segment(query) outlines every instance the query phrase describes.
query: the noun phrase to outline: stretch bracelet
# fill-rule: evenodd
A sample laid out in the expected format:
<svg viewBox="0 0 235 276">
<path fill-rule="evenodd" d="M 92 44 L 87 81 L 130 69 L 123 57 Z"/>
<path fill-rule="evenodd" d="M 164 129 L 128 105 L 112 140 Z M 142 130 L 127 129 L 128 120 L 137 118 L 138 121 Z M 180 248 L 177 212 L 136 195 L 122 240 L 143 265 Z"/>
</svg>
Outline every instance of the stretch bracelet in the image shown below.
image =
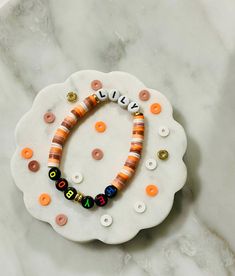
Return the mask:
<svg viewBox="0 0 235 276">
<path fill-rule="evenodd" d="M 101 207 L 106 205 L 108 201 L 108 198 L 114 198 L 118 191 L 123 189 L 126 183 L 134 174 L 141 156 L 144 138 L 144 115 L 139 112 L 139 106 L 137 102 L 130 102 L 127 96 L 120 95 L 119 91 L 113 89 L 108 92 L 102 89 L 86 98 L 70 111 L 56 131 L 51 144 L 50 153 L 49 151 L 48 167 L 50 167 L 49 174 L 48 173 L 50 179 L 55 181 L 55 185 L 57 189 L 63 192 L 66 199 L 79 203 L 81 203 L 84 208 L 89 209 L 93 207 L 96 202 L 96 205 Z M 100 103 L 108 99 L 114 102 L 117 101 L 119 105 L 125 108 L 126 106 L 128 110 L 134 117 L 131 144 L 128 156 L 123 167 L 112 182 L 105 188 L 104 193 L 100 193 L 93 198 L 92 196 L 84 195 L 73 187 L 69 186 L 68 182 L 65 178 L 61 177 L 61 172 L 59 169 L 63 147 L 68 136 L 72 129 L 82 117 Z"/>
</svg>

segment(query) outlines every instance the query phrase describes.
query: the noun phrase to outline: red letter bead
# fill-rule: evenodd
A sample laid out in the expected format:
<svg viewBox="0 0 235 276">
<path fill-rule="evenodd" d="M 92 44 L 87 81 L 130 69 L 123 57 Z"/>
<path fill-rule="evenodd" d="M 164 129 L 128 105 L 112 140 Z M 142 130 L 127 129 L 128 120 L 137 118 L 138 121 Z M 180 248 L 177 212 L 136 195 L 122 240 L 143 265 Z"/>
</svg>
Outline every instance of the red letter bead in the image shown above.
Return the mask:
<svg viewBox="0 0 235 276">
<path fill-rule="evenodd" d="M 58 190 L 63 191 L 67 189 L 68 187 L 68 181 L 66 179 L 62 178 L 60 178 L 60 179 L 56 181 L 55 185 Z"/>
<path fill-rule="evenodd" d="M 60 170 L 58 168 L 54 167 L 52 167 L 49 171 L 49 172 L 48 174 L 50 179 L 53 180 L 58 180 L 60 178 L 61 174 Z"/>
<path fill-rule="evenodd" d="M 98 194 L 95 198 L 96 205 L 97 205 L 101 207 L 105 206 L 107 204 L 108 200 L 107 196 L 104 194 Z"/>
</svg>

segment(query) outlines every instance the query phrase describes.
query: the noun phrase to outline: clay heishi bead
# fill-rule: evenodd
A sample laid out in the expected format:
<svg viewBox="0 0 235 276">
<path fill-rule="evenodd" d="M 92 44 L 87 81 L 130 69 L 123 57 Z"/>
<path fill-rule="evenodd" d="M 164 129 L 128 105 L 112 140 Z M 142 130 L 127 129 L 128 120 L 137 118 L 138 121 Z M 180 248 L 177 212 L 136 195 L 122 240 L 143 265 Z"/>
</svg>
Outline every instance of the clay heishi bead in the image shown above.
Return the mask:
<svg viewBox="0 0 235 276">
<path fill-rule="evenodd" d="M 98 89 L 100 90 L 96 91 L 96 93 L 95 93 L 100 101 L 105 101 L 108 97 L 108 92 L 104 89 Z"/>
<path fill-rule="evenodd" d="M 117 189 L 114 185 L 110 185 L 106 187 L 105 190 L 105 195 L 110 198 L 112 198 L 116 196 L 118 190 Z"/>
<path fill-rule="evenodd" d="M 31 160 L 33 161 L 30 161 L 28 165 L 28 169 L 33 172 L 37 172 L 39 170 L 40 166 L 39 162 L 35 160 Z"/>
<path fill-rule="evenodd" d="M 104 194 L 99 194 L 95 197 L 95 201 L 96 205 L 102 207 L 106 205 L 108 201 L 108 197 Z"/>
<path fill-rule="evenodd" d="M 48 174 L 50 179 L 53 180 L 58 180 L 60 178 L 61 174 L 60 170 L 58 168 L 54 167 L 52 167 L 49 171 L 49 172 Z"/>
<path fill-rule="evenodd" d="M 89 209 L 93 207 L 94 205 L 94 199 L 90 196 L 85 196 L 84 198 L 83 196 L 81 203 L 84 208 Z"/>
<path fill-rule="evenodd" d="M 123 95 L 119 97 L 118 102 L 119 105 L 124 108 L 125 107 L 127 107 L 130 101 L 128 97 L 124 95 Z"/>
<path fill-rule="evenodd" d="M 109 100 L 114 102 L 118 101 L 118 100 L 120 96 L 120 92 L 119 91 L 115 89 L 111 89 L 108 94 Z"/>
<path fill-rule="evenodd" d="M 72 187 L 68 187 L 64 192 L 64 195 L 66 199 L 70 200 L 74 200 L 76 196 L 77 192 L 77 191 L 76 189 Z"/>
<path fill-rule="evenodd" d="M 140 108 L 139 104 L 136 102 L 131 102 L 128 106 L 128 111 L 133 114 L 134 113 L 138 112 Z"/>
<path fill-rule="evenodd" d="M 55 185 L 57 189 L 61 191 L 65 191 L 68 187 L 68 181 L 66 179 L 62 178 L 60 178 L 60 179 L 56 181 Z"/>
</svg>

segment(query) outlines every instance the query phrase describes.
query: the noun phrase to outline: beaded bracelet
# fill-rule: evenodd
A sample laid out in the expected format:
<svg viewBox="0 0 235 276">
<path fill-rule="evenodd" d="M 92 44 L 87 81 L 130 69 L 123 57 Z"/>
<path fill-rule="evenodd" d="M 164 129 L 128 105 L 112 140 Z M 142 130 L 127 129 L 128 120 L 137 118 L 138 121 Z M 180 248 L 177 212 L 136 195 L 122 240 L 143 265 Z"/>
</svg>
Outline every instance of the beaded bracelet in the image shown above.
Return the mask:
<svg viewBox="0 0 235 276">
<path fill-rule="evenodd" d="M 64 193 L 65 198 L 82 204 L 83 208 L 89 209 L 93 207 L 95 202 L 97 206 L 104 206 L 108 203 L 108 198 L 113 198 L 119 190 L 123 189 L 123 188 L 130 177 L 134 174 L 141 156 L 144 138 L 144 115 L 139 112 L 139 105 L 135 102 L 130 102 L 126 96 L 120 95 L 119 91 L 113 89 L 108 93 L 106 90 L 100 89 L 96 93 L 89 96 L 82 101 L 74 108 L 70 112 L 65 118 L 56 132 L 53 138 L 49 154 L 48 167 L 52 167 L 49 171 L 49 178 L 55 181 L 56 188 Z M 110 185 L 105 188 L 104 193 L 97 194 L 94 199 L 90 196 L 85 196 L 79 191 L 78 191 L 73 187 L 68 186 L 68 182 L 65 178 L 61 178 L 61 172 L 59 168 L 62 155 L 62 150 L 65 142 L 71 130 L 81 118 L 98 104 L 109 98 L 113 102 L 117 101 L 120 106 L 128 108 L 128 111 L 134 115 L 131 145 L 128 156 L 121 171 L 117 175 Z"/>
</svg>

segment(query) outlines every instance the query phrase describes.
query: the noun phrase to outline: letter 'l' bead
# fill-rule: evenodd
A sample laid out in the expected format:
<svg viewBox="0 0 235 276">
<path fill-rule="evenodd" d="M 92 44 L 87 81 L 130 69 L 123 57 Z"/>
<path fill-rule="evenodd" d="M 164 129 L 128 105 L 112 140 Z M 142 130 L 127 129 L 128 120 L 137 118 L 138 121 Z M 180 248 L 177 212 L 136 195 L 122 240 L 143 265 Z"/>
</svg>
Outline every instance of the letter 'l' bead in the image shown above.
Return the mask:
<svg viewBox="0 0 235 276">
<path fill-rule="evenodd" d="M 132 114 L 133 114 L 139 111 L 140 107 L 138 103 L 136 102 L 131 102 L 128 106 L 128 111 Z"/>
<path fill-rule="evenodd" d="M 118 100 L 118 104 L 122 107 L 124 108 L 127 107 L 130 101 L 128 97 L 123 95 L 124 96 L 120 96 Z"/>
<path fill-rule="evenodd" d="M 109 98 L 109 100 L 110 100 L 114 102 L 118 101 L 118 99 L 120 96 L 120 92 L 119 91 L 115 89 L 111 89 L 109 92 L 109 96 L 108 94 Z"/>
<path fill-rule="evenodd" d="M 105 89 L 101 89 L 99 90 L 95 92 L 97 93 L 95 93 L 100 101 L 105 101 L 108 97 L 108 93 Z"/>
</svg>

